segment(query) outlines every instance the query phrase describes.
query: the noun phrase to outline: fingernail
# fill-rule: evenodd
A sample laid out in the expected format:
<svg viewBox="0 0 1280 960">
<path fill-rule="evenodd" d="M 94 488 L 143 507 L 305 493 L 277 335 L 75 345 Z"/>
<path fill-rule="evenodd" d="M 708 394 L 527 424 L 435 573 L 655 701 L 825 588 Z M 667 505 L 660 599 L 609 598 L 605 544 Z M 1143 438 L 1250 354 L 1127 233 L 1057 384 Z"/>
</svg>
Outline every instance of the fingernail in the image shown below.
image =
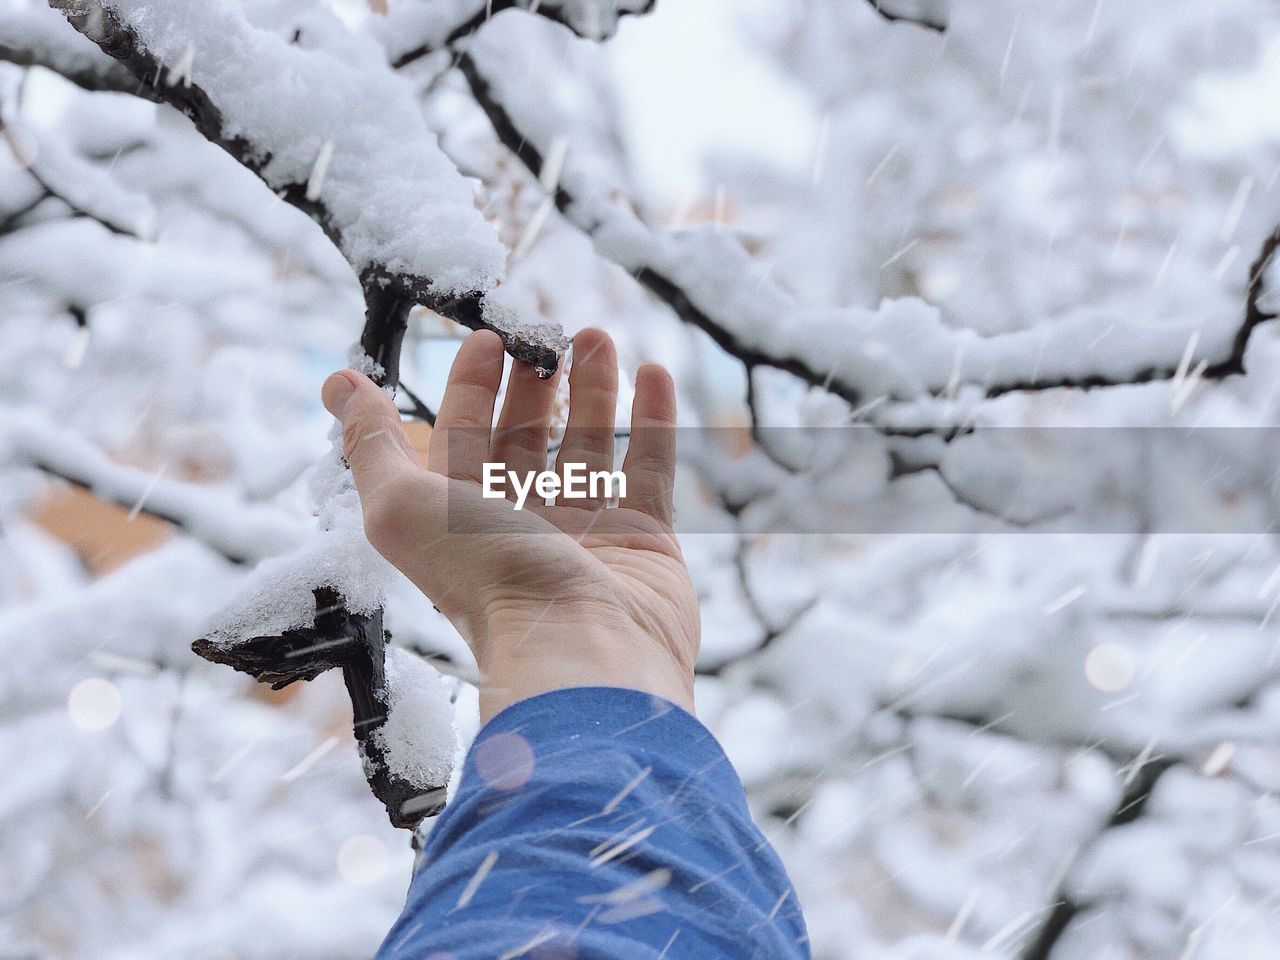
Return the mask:
<svg viewBox="0 0 1280 960">
<path fill-rule="evenodd" d="M 327 410 L 336 418 L 341 419 L 344 408 L 351 395 L 355 392 L 356 387 L 351 377 L 351 371 L 340 371 L 331 375 L 322 386 L 322 400 Z"/>
</svg>

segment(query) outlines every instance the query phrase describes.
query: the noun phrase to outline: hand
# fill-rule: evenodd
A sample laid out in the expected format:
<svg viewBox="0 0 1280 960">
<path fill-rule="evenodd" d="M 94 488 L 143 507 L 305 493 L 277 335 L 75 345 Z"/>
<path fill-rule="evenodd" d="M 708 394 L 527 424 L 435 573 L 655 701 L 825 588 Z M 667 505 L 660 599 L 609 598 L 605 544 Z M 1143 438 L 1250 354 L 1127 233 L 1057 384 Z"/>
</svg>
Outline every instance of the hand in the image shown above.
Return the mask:
<svg viewBox="0 0 1280 960">
<path fill-rule="evenodd" d="M 637 374 L 630 443 L 624 466 L 628 496 L 618 509 L 605 509 L 601 501 L 567 499 L 548 508 L 533 496 L 519 512 L 510 501 L 482 497 L 483 463 L 496 461 L 521 474 L 546 470 L 548 433 L 558 376 L 542 381 L 526 364 L 513 364 L 496 431 L 490 431 L 503 364 L 501 341 L 485 330 L 466 339 L 452 366 L 424 467 L 410 443 L 391 398 L 366 377 L 350 369 L 334 373 L 321 391 L 326 408 L 342 421 L 344 452 L 361 499 L 365 530 L 371 544 L 434 602 L 471 646 L 481 672 L 480 708 L 483 721 L 511 703 L 552 689 L 585 685 L 628 687 L 656 694 L 693 711 L 693 666 L 699 643 L 699 616 L 694 592 L 671 525 L 675 454 L 675 392 L 669 373 L 657 364 L 642 365 Z M 576 335 L 570 374 L 570 412 L 556 467 L 585 463 L 587 471 L 612 470 L 617 371 L 613 341 L 601 330 L 587 329 Z"/>
</svg>

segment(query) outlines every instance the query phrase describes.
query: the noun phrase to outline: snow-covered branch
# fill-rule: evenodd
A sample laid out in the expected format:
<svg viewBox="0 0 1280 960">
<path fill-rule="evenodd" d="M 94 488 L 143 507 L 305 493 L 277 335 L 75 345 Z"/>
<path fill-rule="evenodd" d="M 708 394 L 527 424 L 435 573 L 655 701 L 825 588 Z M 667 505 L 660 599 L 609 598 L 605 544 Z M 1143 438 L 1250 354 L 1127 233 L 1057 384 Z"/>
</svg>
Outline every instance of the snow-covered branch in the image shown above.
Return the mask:
<svg viewBox="0 0 1280 960">
<path fill-rule="evenodd" d="M 946 30 L 948 21 L 950 0 L 866 0 L 885 20 L 910 22 L 931 30 L 942 32 Z"/>
<path fill-rule="evenodd" d="M 382 52 L 373 45 L 356 46 L 347 32 L 329 35 L 335 49 L 305 48 L 250 24 L 237 9 L 194 2 L 173 2 L 160 7 L 127 0 L 87 4 L 79 0 L 50 0 L 78 30 L 193 121 L 199 132 L 262 178 L 274 192 L 320 224 L 361 278 L 371 322 L 400 324 L 410 305 L 421 303 L 470 328 L 496 330 L 513 356 L 549 374 L 566 345 L 561 333 L 546 326 L 524 326 L 508 311 L 490 306 L 484 295 L 501 278 L 506 252 L 475 207 L 469 186 L 443 154 L 421 117 L 407 85 L 386 71 Z M 322 37 L 328 21 L 320 21 L 315 32 Z M 280 76 L 291 75 L 296 82 L 281 84 Z"/>
<path fill-rule="evenodd" d="M 28 212 L 42 200 L 55 199 L 66 205 L 73 216 L 93 220 L 112 233 L 137 239 L 148 239 L 154 218 L 154 212 L 145 197 L 126 192 L 102 169 L 76 155 L 64 144 L 6 123 L 0 131 L 25 174 L 33 179 L 42 191 L 42 197 L 24 212 Z M 7 222 L 16 225 L 18 218 L 10 218 Z M 0 225 L 0 233 L 6 232 Z"/>
<path fill-rule="evenodd" d="M 597 41 L 607 40 L 614 35 L 622 17 L 646 14 L 654 8 L 657 0 L 452 0 L 448 3 L 424 2 L 420 0 L 403 0 L 392 5 L 387 16 L 374 24 L 375 32 L 386 42 L 394 68 L 402 68 L 470 37 L 496 14 L 513 9 L 535 14 L 565 26 L 581 37 Z"/>
<path fill-rule="evenodd" d="M 897 402 L 971 394 L 979 398 L 1068 387 L 1087 389 L 1175 379 L 1214 379 L 1242 372 L 1250 334 L 1271 315 L 1251 308 L 1237 325 L 1195 319 L 1155 323 L 1090 311 L 1010 332 L 989 335 L 953 327 L 937 308 L 913 297 L 885 301 L 876 309 L 818 309 L 800 304 L 755 263 L 729 230 L 715 226 L 670 230 L 651 229 L 628 207 L 609 199 L 612 191 L 576 163 L 571 150 L 552 193 L 557 210 L 590 237 L 598 253 L 625 269 L 681 317 L 749 368 L 773 367 L 842 397 L 853 406 L 881 399 Z M 493 28 L 471 42 L 456 64 L 501 142 L 536 176 L 561 128 L 540 113 L 522 71 L 510 67 L 519 33 Z M 1275 245 L 1269 240 L 1250 274 L 1250 304 L 1257 301 Z M 867 419 L 879 424 L 880 412 Z"/>
<path fill-rule="evenodd" d="M 194 485 L 163 476 L 163 471 L 151 473 L 114 462 L 90 444 L 44 420 L 8 416 L 0 421 L 0 465 L 8 468 L 28 466 L 86 489 L 106 501 L 165 520 L 235 563 L 250 563 L 287 551 L 303 540 L 307 526 L 268 506 L 246 502 L 227 490 Z"/>
<path fill-rule="evenodd" d="M 1158 782 L 1176 764 L 1175 760 L 1167 757 L 1135 758 L 1117 802 L 1107 821 L 1099 827 L 1098 834 L 1131 823 L 1142 816 Z M 1089 908 L 1088 904 L 1076 898 L 1070 890 L 1065 876 L 1052 893 L 1051 905 L 1044 920 L 1021 953 L 1021 960 L 1049 960 L 1056 946 L 1074 919 Z"/>
<path fill-rule="evenodd" d="M 329 45 L 301 45 L 253 25 L 233 5 L 173 4 L 162 9 L 122 0 L 91 4 L 55 1 L 72 25 L 193 122 L 199 132 L 261 178 L 272 190 L 319 223 L 355 270 L 363 288 L 367 320 L 359 343 L 371 375 L 392 390 L 398 383 L 400 350 L 410 307 L 419 302 L 467 326 L 496 329 L 513 355 L 549 375 L 566 343 L 557 328 L 521 326 L 513 315 L 486 302 L 486 292 L 501 278 L 506 252 L 474 205 L 471 188 L 440 151 L 402 81 L 389 71 L 379 49 L 366 43 L 352 58 L 347 34 L 328 33 Z M 352 703 L 355 733 L 369 784 L 396 826 L 411 827 L 440 807 L 452 760 L 452 736 L 440 736 L 441 719 L 451 717 L 448 698 L 431 668 L 425 688 L 421 676 L 409 677 L 387 656 L 381 585 L 372 550 L 364 541 L 350 478 L 339 468 L 319 497 L 323 529 L 319 537 L 258 567 L 236 613 L 192 646 L 200 655 L 280 686 L 339 667 Z M 307 24 L 318 40 L 337 24 L 320 16 Z M 295 83 L 279 83 L 282 61 Z"/>
<path fill-rule="evenodd" d="M 315 589 L 314 625 L 287 628 L 277 635 L 258 636 L 229 643 L 202 637 L 192 645 L 196 653 L 213 662 L 228 665 L 278 689 L 299 681 L 310 681 L 329 669 L 340 668 L 352 706 L 354 734 L 363 763 L 366 779 L 375 796 L 383 803 L 393 826 L 409 829 L 442 810 L 451 769 L 454 739 L 449 697 L 440 677 L 415 655 L 402 650 L 388 650 L 381 608 L 368 614 L 352 613 L 344 596 L 326 586 Z"/>
<path fill-rule="evenodd" d="M 0 60 L 24 67 L 39 66 L 56 73 L 86 90 L 125 93 L 157 101 L 161 100 L 159 93 L 152 85 L 140 80 L 125 66 L 105 56 L 86 38 L 66 30 L 64 20 L 48 7 L 19 8 L 0 8 Z"/>
</svg>

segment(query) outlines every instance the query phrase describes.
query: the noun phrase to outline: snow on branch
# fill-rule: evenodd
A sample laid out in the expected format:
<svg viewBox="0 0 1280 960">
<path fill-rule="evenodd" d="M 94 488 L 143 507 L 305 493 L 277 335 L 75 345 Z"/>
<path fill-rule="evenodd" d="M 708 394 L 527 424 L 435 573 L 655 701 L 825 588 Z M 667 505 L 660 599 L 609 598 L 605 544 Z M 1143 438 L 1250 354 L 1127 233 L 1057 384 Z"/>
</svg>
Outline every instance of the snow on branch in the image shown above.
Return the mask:
<svg viewBox="0 0 1280 960">
<path fill-rule="evenodd" d="M 950 0 L 866 0 L 885 20 L 910 22 L 929 29 L 941 32 L 945 31 L 948 25 Z"/>
<path fill-rule="evenodd" d="M 195 485 L 165 477 L 162 472 L 148 472 L 116 463 L 87 441 L 45 420 L 14 415 L 0 419 L 0 468 L 30 467 L 89 490 L 103 500 L 162 519 L 236 563 L 252 562 L 290 549 L 306 536 L 306 526 L 267 506 L 245 502 L 229 490 Z"/>
<path fill-rule="evenodd" d="M 1099 829 L 1098 834 L 1133 822 L 1142 816 L 1158 782 L 1176 764 L 1173 759 L 1165 757 L 1142 758 L 1135 758 L 1125 785 L 1109 818 Z M 1088 904 L 1077 899 L 1070 891 L 1064 878 L 1052 894 L 1053 900 L 1045 919 L 1020 954 L 1021 960 L 1047 960 L 1073 920 L 1089 908 Z"/>
<path fill-rule="evenodd" d="M 451 700 L 445 680 L 423 660 L 404 650 L 388 649 L 381 607 L 367 614 L 351 612 L 349 599 L 327 587 L 314 589 L 314 624 L 285 628 L 279 634 L 259 636 L 229 644 L 207 636 L 192 644 L 196 653 L 213 662 L 228 665 L 278 689 L 301 680 L 310 680 L 333 667 L 341 670 L 353 709 L 353 731 L 371 791 L 384 805 L 393 826 L 411 829 L 443 808 L 456 742 Z"/>
<path fill-rule="evenodd" d="M 386 808 L 393 825 L 410 829 L 442 808 L 454 744 L 449 696 L 436 672 L 420 661 L 397 672 L 388 658 L 389 635 L 384 628 L 384 606 L 390 586 L 395 582 L 394 570 L 366 540 L 357 492 L 340 454 L 340 428 L 334 424 L 334 449 L 311 475 L 311 487 L 319 515 L 320 530 L 286 553 L 269 557 L 257 566 L 233 601 L 218 612 L 204 634 L 191 645 L 194 652 L 211 662 L 227 665 L 277 689 L 299 681 L 308 681 L 331 669 L 341 670 L 353 709 L 353 731 L 371 790 Z M 414 723 L 397 716 L 405 712 L 437 718 L 417 736 L 422 740 L 411 752 L 397 746 Z M 387 350 L 399 352 L 399 331 L 392 331 Z"/>
<path fill-rule="evenodd" d="M 254 27 L 234 3 L 173 2 L 157 8 L 134 0 L 49 0 L 72 25 L 191 119 L 200 133 L 250 169 L 280 196 L 320 224 L 361 278 L 367 311 L 359 348 L 370 375 L 390 390 L 398 383 L 399 354 L 411 304 L 422 303 L 469 327 L 495 329 L 513 355 L 549 376 L 567 343 L 558 327 L 522 325 L 515 316 L 486 302 L 486 292 L 500 280 L 507 253 L 474 203 L 472 189 L 440 150 L 406 84 L 388 69 L 382 49 L 349 33 L 337 21 L 318 11 L 288 38 Z M 352 702 L 355 736 L 369 784 L 396 826 L 410 828 L 442 807 L 454 745 L 451 724 L 435 723 L 407 748 L 396 731 L 417 728 L 424 717 L 451 718 L 450 698 L 428 666 L 430 684 L 388 661 L 382 608 L 390 568 L 366 542 L 356 495 L 335 438 L 335 450 L 313 478 L 321 530 L 294 550 L 260 564 L 242 593 L 192 649 L 208 660 L 231 666 L 278 687 L 339 667 Z M 427 763 L 424 741 L 440 755 Z M 407 709 L 414 720 L 397 721 Z"/>
<path fill-rule="evenodd" d="M 1087 389 L 1152 381 L 1219 378 L 1243 372 L 1245 350 L 1254 328 L 1273 316 L 1255 308 L 1277 238 L 1270 238 L 1250 273 L 1250 305 L 1242 322 L 1223 317 L 1156 323 L 1087 311 L 1009 332 L 988 335 L 952 326 L 937 307 L 912 297 L 883 301 L 877 309 L 812 307 L 799 302 L 756 264 L 730 230 L 718 225 L 674 230 L 651 229 L 631 209 L 610 199 L 617 191 L 589 172 L 570 150 L 552 195 L 561 215 L 589 235 L 597 252 L 627 270 L 686 322 L 698 328 L 748 367 L 774 367 L 857 405 L 881 399 L 903 402 L 968 392 L 984 397 L 1065 387 Z M 546 110 L 536 85 L 527 83 L 527 54 L 513 24 L 477 37 L 457 59 L 457 66 L 501 142 L 536 176 L 551 145 L 564 134 L 563 122 Z"/>
<path fill-rule="evenodd" d="M 137 239 L 150 239 L 156 214 L 148 197 L 123 189 L 115 179 L 102 168 L 78 156 L 69 146 L 57 139 L 39 135 L 30 129 L 16 127 L 6 118 L 0 134 L 26 174 L 34 180 L 43 193 L 42 199 L 56 199 L 68 207 L 72 216 L 93 220 L 112 233 Z"/>
<path fill-rule="evenodd" d="M 657 0 L 455 0 L 445 3 L 420 0 L 404 0 L 391 6 L 388 15 L 373 24 L 374 31 L 386 45 L 395 69 L 406 66 L 471 36 L 496 14 L 511 9 L 523 10 L 563 25 L 581 37 L 596 41 L 608 40 L 616 33 L 620 21 L 624 16 L 646 14 L 654 8 Z"/>
<path fill-rule="evenodd" d="M 362 41 L 331 19 L 315 19 L 306 46 L 252 25 L 235 5 L 179 0 L 160 5 L 131 0 L 49 0 L 74 27 L 191 119 L 199 131 L 264 180 L 278 195 L 319 222 L 361 278 L 371 319 L 380 310 L 399 323 L 411 303 L 423 304 L 468 327 L 495 329 L 512 355 L 549 374 L 566 345 L 562 333 L 549 325 L 525 326 L 503 309 L 489 307 L 484 294 L 500 280 L 507 253 L 475 205 L 471 187 L 445 157 L 421 115 L 409 86 L 387 70 L 383 51 L 371 41 Z"/>
<path fill-rule="evenodd" d="M 126 93 L 152 100 L 160 100 L 156 89 L 139 79 L 122 64 L 103 56 L 93 43 L 81 36 L 67 31 L 64 19 L 47 7 L 14 8 L 0 8 L 0 60 L 24 67 L 39 66 L 56 73 L 86 90 Z"/>
</svg>

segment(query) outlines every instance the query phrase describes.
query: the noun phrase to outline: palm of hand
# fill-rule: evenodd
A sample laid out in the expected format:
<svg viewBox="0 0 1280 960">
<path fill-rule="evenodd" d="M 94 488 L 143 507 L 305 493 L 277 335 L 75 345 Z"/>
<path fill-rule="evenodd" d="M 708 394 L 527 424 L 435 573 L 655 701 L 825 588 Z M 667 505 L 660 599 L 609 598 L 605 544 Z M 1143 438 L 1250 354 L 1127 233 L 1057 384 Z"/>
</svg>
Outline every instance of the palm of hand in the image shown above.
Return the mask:
<svg viewBox="0 0 1280 960">
<path fill-rule="evenodd" d="M 465 343 L 453 365 L 423 470 L 387 397 L 365 380 L 340 406 L 344 427 L 344 449 L 359 488 L 369 541 L 434 601 L 471 645 L 482 673 L 482 715 L 544 689 L 593 683 L 645 689 L 692 709 L 692 668 L 699 644 L 696 597 L 671 526 L 671 489 L 674 472 L 674 389 L 664 369 L 648 364 L 638 371 L 630 441 L 626 462 L 627 498 L 617 510 L 594 500 L 573 500 L 549 507 L 530 499 L 520 511 L 510 501 L 483 498 L 480 482 L 486 460 L 525 474 L 546 469 L 546 440 L 557 381 L 542 381 L 524 365 L 513 365 L 496 431 L 489 433 L 502 367 L 501 344 L 493 334 L 475 334 Z M 579 462 L 589 471 L 612 469 L 617 366 L 611 341 L 601 331 L 585 330 L 575 340 L 568 423 L 556 466 Z"/>
</svg>

